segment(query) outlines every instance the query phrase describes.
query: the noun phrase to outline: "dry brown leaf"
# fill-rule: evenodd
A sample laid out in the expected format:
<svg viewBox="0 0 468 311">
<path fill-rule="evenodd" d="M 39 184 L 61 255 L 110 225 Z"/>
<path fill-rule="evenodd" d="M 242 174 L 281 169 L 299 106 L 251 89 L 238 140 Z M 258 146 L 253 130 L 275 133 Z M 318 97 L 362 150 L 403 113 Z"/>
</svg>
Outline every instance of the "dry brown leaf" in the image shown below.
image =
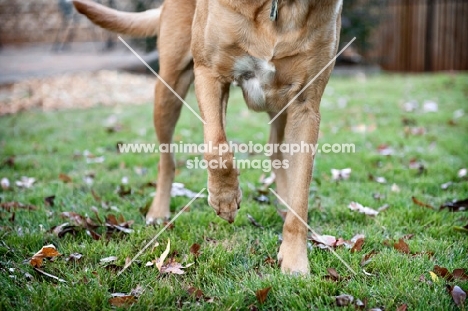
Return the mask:
<svg viewBox="0 0 468 311">
<path fill-rule="evenodd" d="M 33 267 L 38 268 L 42 266 L 43 260 L 45 258 L 52 258 L 60 255 L 60 253 L 59 253 L 54 245 L 50 244 L 43 247 L 31 258 L 29 262 Z"/>
<path fill-rule="evenodd" d="M 433 209 L 434 209 L 434 207 L 417 199 L 416 197 L 412 196 L 412 200 L 415 204 L 426 208 Z"/>
<path fill-rule="evenodd" d="M 70 183 L 72 182 L 72 178 L 69 176 L 63 173 L 61 173 L 59 174 L 59 178 L 62 182 L 66 183 Z"/>
<path fill-rule="evenodd" d="M 277 261 L 271 257 L 267 257 L 264 261 L 264 263 L 271 266 L 275 266 L 277 265 Z"/>
<path fill-rule="evenodd" d="M 368 265 L 366 264 L 370 263 L 371 259 L 374 255 L 378 254 L 378 252 L 374 250 L 372 250 L 372 251 L 364 255 L 361 260 L 360 265 L 363 266 Z"/>
<path fill-rule="evenodd" d="M 456 279 L 462 280 L 464 281 L 468 280 L 468 276 L 465 271 L 465 269 L 459 268 L 453 270 L 452 274 L 455 280 Z"/>
<path fill-rule="evenodd" d="M 449 281 L 451 281 L 453 280 L 453 276 L 448 269 L 437 265 L 435 265 L 433 269 L 433 271 L 436 275 L 441 277 Z"/>
<path fill-rule="evenodd" d="M 203 293 L 200 289 L 193 287 L 189 287 L 187 291 L 188 291 L 189 295 L 194 296 L 197 300 L 205 298 Z"/>
<path fill-rule="evenodd" d="M 19 209 L 36 210 L 37 210 L 37 207 L 33 205 L 27 205 L 17 202 L 2 202 L 1 204 L 0 202 L 0 207 L 4 209 L 9 212 L 13 210 Z"/>
<path fill-rule="evenodd" d="M 48 206 L 53 207 L 55 203 L 54 201 L 56 197 L 55 195 L 51 195 L 51 196 L 46 197 L 45 196 L 44 201 L 47 207 Z"/>
<path fill-rule="evenodd" d="M 121 293 L 114 293 L 112 298 L 109 298 L 108 302 L 113 306 L 116 307 L 127 307 L 135 303 L 137 301 L 136 300 L 135 296 Z"/>
<path fill-rule="evenodd" d="M 327 268 L 328 275 L 325 276 L 326 279 L 337 282 L 342 280 L 341 276 L 338 273 L 334 268 Z"/>
<path fill-rule="evenodd" d="M 408 244 L 407 245 L 401 237 L 397 243 L 394 243 L 393 247 L 400 252 L 407 254 L 410 254 L 410 250 Z"/>
<path fill-rule="evenodd" d="M 194 243 L 190 248 L 190 253 L 191 253 L 196 257 L 198 257 L 200 253 L 199 252 L 200 248 L 201 248 L 200 244 Z"/>
<path fill-rule="evenodd" d="M 354 302 L 354 297 L 350 295 L 344 294 L 343 295 L 335 296 L 335 301 L 337 306 L 346 306 Z"/>
<path fill-rule="evenodd" d="M 355 243 L 351 249 L 351 253 L 358 252 L 356 251 L 360 251 L 362 250 L 362 246 L 364 243 L 364 238 L 361 238 L 357 239 Z"/>
<path fill-rule="evenodd" d="M 268 294 L 271 289 L 271 286 L 263 289 L 261 289 L 256 291 L 256 295 L 257 301 L 261 304 L 262 304 L 266 301 Z"/>
</svg>

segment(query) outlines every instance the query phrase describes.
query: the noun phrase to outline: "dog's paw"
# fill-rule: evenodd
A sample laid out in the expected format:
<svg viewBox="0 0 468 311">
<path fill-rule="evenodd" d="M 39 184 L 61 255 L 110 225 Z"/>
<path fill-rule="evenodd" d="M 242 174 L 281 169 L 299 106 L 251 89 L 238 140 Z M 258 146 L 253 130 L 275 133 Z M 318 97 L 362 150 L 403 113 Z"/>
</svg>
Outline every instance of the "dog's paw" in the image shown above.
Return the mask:
<svg viewBox="0 0 468 311">
<path fill-rule="evenodd" d="M 156 196 L 151 205 L 146 215 L 146 224 L 149 225 L 155 224 L 159 224 L 166 220 L 170 218 L 169 201 L 164 203 L 161 203 L 162 199 L 161 201 L 158 196 Z"/>
<path fill-rule="evenodd" d="M 280 247 L 278 255 L 278 260 L 281 266 L 281 270 L 284 274 L 301 275 L 309 275 L 309 264 L 307 256 L 307 249 L 302 250 L 297 247 L 288 246 L 283 242 Z"/>
<path fill-rule="evenodd" d="M 211 207 L 215 210 L 218 216 L 224 219 L 230 223 L 234 221 L 241 202 L 242 197 L 242 193 L 236 178 L 236 182 L 233 186 L 229 186 L 224 183 L 216 183 L 209 179 L 208 186 L 208 202 Z"/>
</svg>

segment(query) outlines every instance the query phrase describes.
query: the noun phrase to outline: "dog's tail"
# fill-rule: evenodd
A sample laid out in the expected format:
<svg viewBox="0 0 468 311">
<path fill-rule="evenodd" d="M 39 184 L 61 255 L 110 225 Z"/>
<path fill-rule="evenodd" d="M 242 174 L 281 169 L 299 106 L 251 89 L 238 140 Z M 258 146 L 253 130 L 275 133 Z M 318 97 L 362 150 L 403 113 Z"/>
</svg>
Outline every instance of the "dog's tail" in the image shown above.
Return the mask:
<svg viewBox="0 0 468 311">
<path fill-rule="evenodd" d="M 153 9 L 137 13 L 123 12 L 112 9 L 88 0 L 73 0 L 73 4 L 78 12 L 85 15 L 95 24 L 105 29 L 122 34 L 138 37 L 148 37 L 158 35 L 160 26 L 160 17 L 162 6 L 156 9 Z"/>
</svg>

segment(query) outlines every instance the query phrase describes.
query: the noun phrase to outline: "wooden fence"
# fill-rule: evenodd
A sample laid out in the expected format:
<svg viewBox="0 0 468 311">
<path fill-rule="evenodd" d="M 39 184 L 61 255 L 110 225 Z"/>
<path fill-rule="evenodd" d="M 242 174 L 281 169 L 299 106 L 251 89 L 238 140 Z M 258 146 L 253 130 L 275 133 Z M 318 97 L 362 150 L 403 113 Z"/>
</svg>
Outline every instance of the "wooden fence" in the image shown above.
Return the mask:
<svg viewBox="0 0 468 311">
<path fill-rule="evenodd" d="M 386 70 L 418 72 L 427 71 L 456 70 L 468 70 L 468 0 L 389 0 L 385 8 L 382 21 L 374 36 L 374 47 L 371 52 L 371 56 Z"/>
</svg>

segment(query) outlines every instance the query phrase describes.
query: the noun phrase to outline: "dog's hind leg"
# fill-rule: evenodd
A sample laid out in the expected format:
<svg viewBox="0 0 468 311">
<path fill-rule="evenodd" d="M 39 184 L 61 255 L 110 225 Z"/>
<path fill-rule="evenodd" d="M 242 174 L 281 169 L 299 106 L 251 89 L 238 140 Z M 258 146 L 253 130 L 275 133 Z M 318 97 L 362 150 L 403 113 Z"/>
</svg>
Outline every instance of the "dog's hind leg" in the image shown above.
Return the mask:
<svg viewBox="0 0 468 311">
<path fill-rule="evenodd" d="M 172 141 L 174 130 L 180 114 L 183 103 L 160 81 L 157 81 L 155 89 L 154 118 L 154 124 L 158 140 L 160 145 L 165 144 L 169 145 Z M 146 220 L 149 225 L 157 219 L 167 218 L 171 215 L 169 209 L 171 196 L 170 196 L 172 184 L 175 174 L 175 164 L 174 155 L 169 152 L 160 153 L 160 160 L 158 166 L 158 174 L 156 195 L 146 216 Z M 180 97 L 184 98 L 191 83 L 193 78 L 193 70 L 189 68 L 174 77 L 169 77 L 165 75 L 161 74 L 161 76 L 176 92 Z"/>
<path fill-rule="evenodd" d="M 160 56 L 160 76 L 181 98 L 185 98 L 186 94 L 193 79 L 193 63 L 190 51 L 191 37 L 191 27 L 196 3 L 189 2 L 181 6 L 182 0 L 165 2 L 161 13 L 160 30 L 158 41 L 158 48 Z M 179 117 L 183 103 L 165 84 L 158 80 L 155 89 L 154 116 L 154 124 L 159 144 L 171 144 L 175 127 Z M 152 223 L 157 219 L 170 217 L 170 193 L 175 174 L 175 162 L 173 153 L 160 153 L 160 160 L 158 166 L 158 174 L 156 195 L 146 216 L 146 220 L 148 224 Z"/>
</svg>

